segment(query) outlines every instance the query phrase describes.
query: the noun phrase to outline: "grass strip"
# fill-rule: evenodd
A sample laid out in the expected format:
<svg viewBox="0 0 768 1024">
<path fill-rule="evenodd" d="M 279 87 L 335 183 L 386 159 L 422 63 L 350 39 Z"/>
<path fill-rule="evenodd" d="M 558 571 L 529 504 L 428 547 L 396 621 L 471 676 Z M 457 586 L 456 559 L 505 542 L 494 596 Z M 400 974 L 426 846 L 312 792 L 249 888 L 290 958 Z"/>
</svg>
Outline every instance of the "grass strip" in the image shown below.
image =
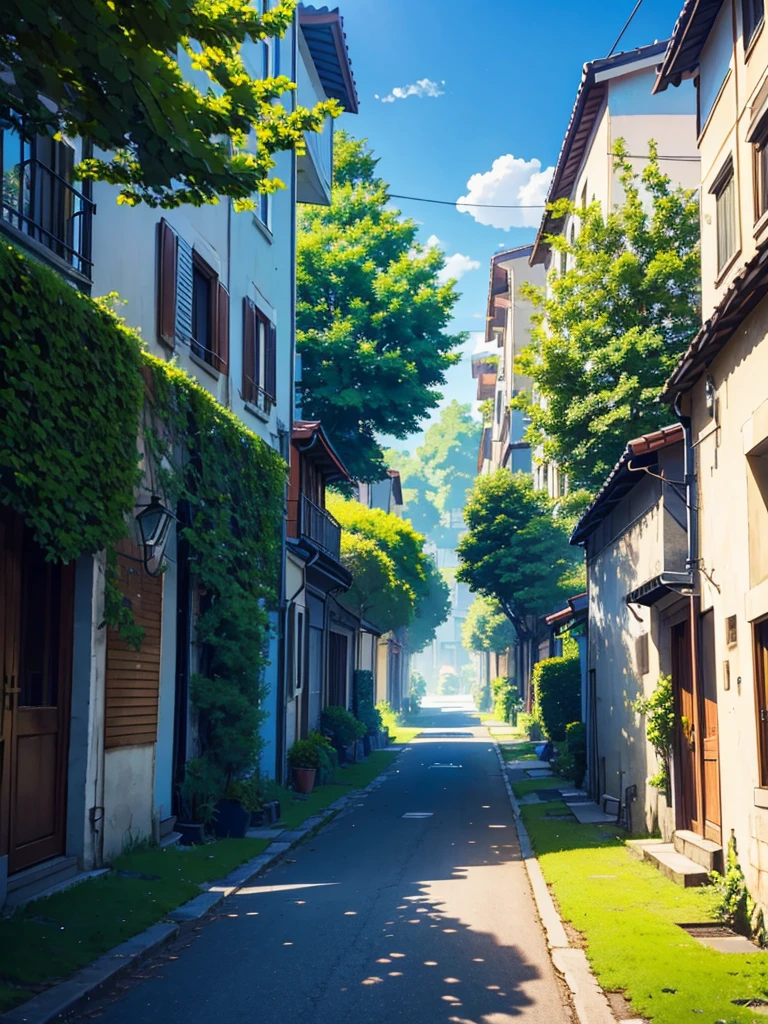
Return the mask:
<svg viewBox="0 0 768 1024">
<path fill-rule="evenodd" d="M 650 865 L 632 858 L 625 847 L 625 837 L 613 825 L 587 825 L 550 818 L 566 806 L 555 801 L 522 806 L 522 816 L 547 882 L 553 890 L 563 917 L 585 937 L 587 955 L 600 984 L 608 991 L 621 991 L 631 1002 L 633 1011 L 657 1024 L 678 1024 L 687 1020 L 711 1024 L 752 1024 L 763 1017 L 736 1002 L 768 998 L 768 956 L 756 949 L 754 954 L 726 954 L 704 947 L 677 925 L 712 920 L 714 893 L 709 887 L 689 890 L 676 885 Z M 547 779 L 514 784 L 519 797 L 532 790 L 568 785 L 561 780 Z"/>
<path fill-rule="evenodd" d="M 193 847 L 154 847 L 136 850 L 117 857 L 109 874 L 84 882 L 48 897 L 27 904 L 11 916 L 0 921 L 0 948 L 3 952 L 0 967 L 0 1008 L 4 1011 L 25 1001 L 37 992 L 83 968 L 95 958 L 162 919 L 166 914 L 199 894 L 201 884 L 219 879 L 266 848 L 268 841 L 251 839 L 228 839 Z"/>
</svg>

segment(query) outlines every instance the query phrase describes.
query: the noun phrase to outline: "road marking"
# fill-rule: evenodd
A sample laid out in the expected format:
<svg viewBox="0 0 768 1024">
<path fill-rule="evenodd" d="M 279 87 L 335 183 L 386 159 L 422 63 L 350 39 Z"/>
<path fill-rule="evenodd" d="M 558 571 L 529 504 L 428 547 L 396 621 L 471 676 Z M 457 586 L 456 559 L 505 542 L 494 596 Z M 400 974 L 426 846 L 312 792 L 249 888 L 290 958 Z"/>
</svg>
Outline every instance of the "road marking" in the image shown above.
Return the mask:
<svg viewBox="0 0 768 1024">
<path fill-rule="evenodd" d="M 433 816 L 433 812 L 408 812 L 401 816 L 407 819 L 421 819 L 428 818 Z"/>
<path fill-rule="evenodd" d="M 439 768 L 456 769 L 460 769 L 464 766 L 460 764 L 446 763 L 434 763 L 428 767 L 431 768 Z"/>
</svg>

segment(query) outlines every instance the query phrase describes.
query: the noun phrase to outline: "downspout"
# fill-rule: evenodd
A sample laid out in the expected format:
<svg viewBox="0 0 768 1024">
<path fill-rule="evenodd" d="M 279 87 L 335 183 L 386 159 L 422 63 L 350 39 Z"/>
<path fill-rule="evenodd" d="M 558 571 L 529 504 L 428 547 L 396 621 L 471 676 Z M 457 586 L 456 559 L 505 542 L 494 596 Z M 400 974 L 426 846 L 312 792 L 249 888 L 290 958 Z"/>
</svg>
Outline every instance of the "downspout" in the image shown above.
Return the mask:
<svg viewBox="0 0 768 1024">
<path fill-rule="evenodd" d="M 699 614 L 700 598 L 694 593 L 697 589 L 699 561 L 699 526 L 697 493 L 692 435 L 691 417 L 683 414 L 681 408 L 682 393 L 677 393 L 673 407 L 676 417 L 684 430 L 684 473 L 686 498 L 687 548 L 686 570 L 689 575 L 692 593 L 689 598 L 689 627 L 691 666 L 691 677 L 693 693 L 693 736 L 695 759 L 695 779 L 696 819 L 703 836 L 705 831 L 703 792 L 703 742 L 700 707 L 701 701 L 699 642 Z"/>
</svg>

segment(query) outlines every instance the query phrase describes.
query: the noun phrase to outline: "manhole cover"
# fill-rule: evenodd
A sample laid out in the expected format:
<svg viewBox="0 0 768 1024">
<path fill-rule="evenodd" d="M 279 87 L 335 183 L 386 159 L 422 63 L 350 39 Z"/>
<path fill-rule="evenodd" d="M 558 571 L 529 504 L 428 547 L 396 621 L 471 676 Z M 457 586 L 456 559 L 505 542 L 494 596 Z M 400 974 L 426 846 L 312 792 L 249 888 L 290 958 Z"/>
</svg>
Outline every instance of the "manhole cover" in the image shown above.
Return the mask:
<svg viewBox="0 0 768 1024">
<path fill-rule="evenodd" d="M 693 924 L 683 924 L 679 926 L 684 930 L 695 937 L 722 938 L 729 938 L 738 936 L 736 932 L 724 925 L 720 925 L 716 923 L 697 923 Z"/>
</svg>

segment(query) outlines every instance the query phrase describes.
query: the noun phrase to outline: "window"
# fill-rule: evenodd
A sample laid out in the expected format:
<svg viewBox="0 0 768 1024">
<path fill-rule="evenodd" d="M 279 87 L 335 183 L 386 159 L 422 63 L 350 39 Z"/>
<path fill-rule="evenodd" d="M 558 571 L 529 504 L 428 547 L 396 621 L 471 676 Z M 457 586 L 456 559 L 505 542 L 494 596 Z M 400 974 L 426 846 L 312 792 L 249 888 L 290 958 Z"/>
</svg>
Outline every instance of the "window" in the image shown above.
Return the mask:
<svg viewBox="0 0 768 1024">
<path fill-rule="evenodd" d="M 57 141 L 51 137 L 37 136 L 27 140 L 11 130 L 0 131 L 0 219 L 42 245 L 83 275 L 91 277 L 91 220 L 94 206 L 90 199 L 90 184 L 85 184 L 82 192 L 72 185 L 76 154 L 73 145 L 65 140 Z"/>
<path fill-rule="evenodd" d="M 753 142 L 753 169 L 754 191 L 754 218 L 757 222 L 768 210 L 768 120 L 766 120 L 759 134 Z"/>
<path fill-rule="evenodd" d="M 228 373 L 229 347 L 229 292 L 219 279 L 214 269 L 163 219 L 158 226 L 158 288 L 157 292 L 158 332 L 161 342 L 173 349 L 178 342 L 189 345 L 191 351 L 197 358 L 221 373 Z"/>
<path fill-rule="evenodd" d="M 743 40 L 744 50 L 748 49 L 752 41 L 763 22 L 764 18 L 764 0 L 741 0 L 743 31 Z"/>
<path fill-rule="evenodd" d="M 756 685 L 755 684 L 760 781 L 761 787 L 768 787 L 768 620 L 764 620 L 754 625 Z"/>
<path fill-rule="evenodd" d="M 733 615 L 726 618 L 726 642 L 729 647 L 737 645 L 737 615 Z"/>
<path fill-rule="evenodd" d="M 242 397 L 245 402 L 268 413 L 276 402 L 276 328 L 263 311 L 247 296 L 244 300 L 243 317 L 243 368 Z"/>
<path fill-rule="evenodd" d="M 211 361 L 213 336 L 213 312 L 216 278 L 204 264 L 194 260 L 193 267 L 192 310 L 192 350 L 195 355 L 207 362 Z"/>
<path fill-rule="evenodd" d="M 649 671 L 649 634 L 646 632 L 635 638 L 635 648 L 637 671 L 639 677 L 647 675 Z"/>
<path fill-rule="evenodd" d="M 718 274 L 722 270 L 737 250 L 737 234 L 735 182 L 732 157 L 729 157 L 710 189 L 710 193 L 715 195 L 716 201 L 717 259 Z"/>
</svg>

